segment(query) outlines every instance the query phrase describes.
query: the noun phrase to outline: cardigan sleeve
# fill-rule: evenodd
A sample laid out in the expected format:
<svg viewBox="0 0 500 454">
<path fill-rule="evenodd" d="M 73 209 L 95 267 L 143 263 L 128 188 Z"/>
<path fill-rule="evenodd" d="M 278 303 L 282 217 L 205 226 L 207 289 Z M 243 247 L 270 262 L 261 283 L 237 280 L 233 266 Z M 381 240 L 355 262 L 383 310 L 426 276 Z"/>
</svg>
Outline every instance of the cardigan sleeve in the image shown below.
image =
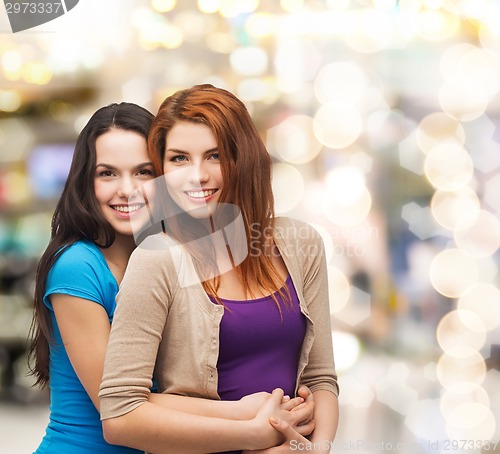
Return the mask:
<svg viewBox="0 0 500 454">
<path fill-rule="evenodd" d="M 101 419 L 113 418 L 128 413 L 147 401 L 152 383 L 153 372 L 159 346 L 168 314 L 168 303 L 171 292 L 166 279 L 166 265 L 171 259 L 167 250 L 149 250 L 139 247 L 132 254 L 117 296 L 117 306 L 113 321 L 105 360 L 103 377 L 99 394 L 101 401 Z"/>
<path fill-rule="evenodd" d="M 330 313 L 327 268 L 324 246 L 320 234 L 309 225 L 307 239 L 301 239 L 301 250 L 297 253 L 302 257 L 303 285 L 303 297 L 313 324 L 314 333 L 313 342 L 309 354 L 308 361 L 301 378 L 301 383 L 305 384 L 313 391 L 323 389 L 331 391 L 338 396 L 339 392 L 338 382 L 334 362 L 332 339 L 331 317 Z"/>
</svg>

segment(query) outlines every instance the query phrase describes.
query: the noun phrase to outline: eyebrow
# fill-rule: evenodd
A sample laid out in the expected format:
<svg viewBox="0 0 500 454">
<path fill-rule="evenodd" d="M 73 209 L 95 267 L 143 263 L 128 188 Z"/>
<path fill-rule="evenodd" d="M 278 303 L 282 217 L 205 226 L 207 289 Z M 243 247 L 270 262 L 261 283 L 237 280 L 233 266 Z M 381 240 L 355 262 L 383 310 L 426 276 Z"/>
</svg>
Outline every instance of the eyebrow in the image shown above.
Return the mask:
<svg viewBox="0 0 500 454">
<path fill-rule="evenodd" d="M 104 167 L 109 169 L 111 170 L 115 170 L 118 168 L 114 166 L 109 164 L 103 163 L 97 163 L 96 166 L 96 168 L 100 167 Z M 152 162 L 143 162 L 145 163 L 141 163 L 134 167 L 137 169 L 148 167 L 153 165 Z"/>
<path fill-rule="evenodd" d="M 164 151 L 167 152 L 171 152 L 188 155 L 189 153 L 190 152 L 174 148 L 168 148 Z M 212 148 L 203 152 L 203 154 L 207 154 L 216 151 L 218 151 L 218 147 L 213 147 L 215 148 Z"/>
</svg>

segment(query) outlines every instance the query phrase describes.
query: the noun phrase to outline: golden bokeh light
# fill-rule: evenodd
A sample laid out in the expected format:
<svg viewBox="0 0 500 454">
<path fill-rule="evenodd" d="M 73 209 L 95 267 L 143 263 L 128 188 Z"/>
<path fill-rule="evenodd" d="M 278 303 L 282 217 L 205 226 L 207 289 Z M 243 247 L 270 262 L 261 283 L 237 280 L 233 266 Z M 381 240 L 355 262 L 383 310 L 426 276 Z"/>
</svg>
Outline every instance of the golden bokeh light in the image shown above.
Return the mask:
<svg viewBox="0 0 500 454">
<path fill-rule="evenodd" d="M 483 258 L 491 256 L 496 253 L 500 246 L 500 222 L 496 216 L 485 210 L 481 210 L 478 216 L 472 225 L 465 229 L 457 230 L 454 233 L 454 238 L 456 243 L 459 248 L 474 257 Z"/>
<path fill-rule="evenodd" d="M 474 224 L 480 214 L 481 208 L 479 199 L 476 193 L 468 185 L 456 191 L 443 191 L 439 190 L 435 191 L 432 197 L 430 205 L 432 214 L 435 219 L 439 224 L 447 229 L 455 231 L 466 229 Z"/>
<path fill-rule="evenodd" d="M 442 41 L 448 39 L 458 31 L 460 26 L 460 21 L 457 16 L 436 10 L 429 10 L 425 11 L 421 11 L 419 15 L 418 28 L 418 34 L 423 38 L 430 41 Z"/>
<path fill-rule="evenodd" d="M 474 172 L 473 162 L 470 156 L 464 148 L 458 144 L 454 143 L 443 143 L 432 148 L 427 155 L 424 164 L 424 171 L 426 176 L 432 185 L 436 188 L 445 191 L 455 191 L 460 189 L 467 185 L 472 179 Z"/>
<path fill-rule="evenodd" d="M 348 105 L 344 106 L 340 105 L 332 106 L 321 106 L 317 111 L 314 117 L 314 132 L 316 137 L 319 142 L 328 147 L 336 149 L 340 148 L 344 148 L 354 143 L 358 138 L 362 131 L 363 120 L 359 112 L 353 107 Z"/>
<path fill-rule="evenodd" d="M 446 422 L 446 431 L 450 440 L 468 440 L 468 444 L 462 444 L 462 446 L 472 449 L 479 447 L 478 440 L 489 440 L 494 436 L 496 427 L 496 421 L 495 416 L 489 407 L 483 404 L 474 402 L 469 402 L 459 406 L 451 413 Z M 456 443 L 457 449 L 460 444 Z M 450 446 L 454 446 L 453 441 Z"/>
<path fill-rule="evenodd" d="M 295 164 L 303 164 L 311 161 L 322 151 L 322 144 L 315 138 L 314 131 L 313 119 L 305 115 L 294 115 L 287 118 L 277 125 L 270 129 L 267 134 L 267 147 L 271 153 L 285 161 Z"/>
<path fill-rule="evenodd" d="M 445 389 L 440 399 L 440 409 L 442 414 L 446 420 L 452 417 L 453 412 L 459 407 L 465 404 L 476 403 L 489 407 L 490 403 L 490 399 L 487 392 L 483 387 L 476 383 L 465 382 L 463 383 L 458 383 L 454 386 Z"/>
<path fill-rule="evenodd" d="M 315 96 L 321 104 L 334 104 L 338 103 L 346 105 L 355 103 L 362 97 L 367 85 L 367 81 L 365 75 L 357 65 L 351 62 L 338 62 L 328 64 L 323 66 L 316 77 L 314 83 Z"/>
<path fill-rule="evenodd" d="M 500 326 L 500 290 L 494 284 L 481 282 L 468 289 L 458 300 L 457 305 L 458 309 L 471 311 L 477 314 L 481 319 L 487 331 L 493 330 Z"/>
<path fill-rule="evenodd" d="M 371 209 L 372 203 L 372 198 L 370 193 L 365 186 L 361 191 L 358 198 L 350 204 L 345 204 L 341 198 L 331 199 L 325 198 L 323 202 L 323 214 L 333 223 L 340 226 L 353 226 L 361 224 L 367 217 Z M 351 198 L 348 195 L 347 198 Z"/>
<path fill-rule="evenodd" d="M 203 13 L 216 13 L 220 9 L 222 4 L 222 0 L 197 0 L 197 5 L 199 10 Z"/>
<path fill-rule="evenodd" d="M 477 283 L 479 274 L 478 266 L 475 260 L 458 249 L 445 249 L 437 254 L 432 261 L 429 273 L 430 280 L 434 288 L 443 295 L 452 298 L 462 296 L 468 288 Z"/>
<path fill-rule="evenodd" d="M 266 72 L 268 65 L 268 57 L 266 52 L 263 48 L 251 46 L 246 47 L 239 47 L 233 50 L 230 55 L 230 63 L 233 70 L 238 74 L 245 76 L 259 76 Z"/>
<path fill-rule="evenodd" d="M 478 351 L 484 346 L 486 339 L 486 330 L 481 318 L 474 312 L 466 310 L 454 310 L 447 313 L 440 321 L 436 330 L 436 336 L 438 343 L 442 350 L 446 352 L 453 348 L 460 346 L 463 347 L 469 347 Z"/>
<path fill-rule="evenodd" d="M 272 173 L 273 177 L 272 184 L 275 201 L 275 210 L 277 214 L 288 212 L 297 206 L 301 201 L 303 196 L 305 183 L 302 175 L 297 168 L 289 164 L 281 163 L 277 163 L 273 165 Z"/>
<path fill-rule="evenodd" d="M 168 12 L 174 9 L 176 5 L 177 1 L 178 0 L 152 0 L 151 2 L 152 6 L 156 11 L 161 12 Z"/>
<path fill-rule="evenodd" d="M 20 95 L 17 91 L 11 90 L 0 90 L 0 111 L 9 112 L 14 112 L 20 108 L 22 103 L 22 99 Z"/>
<path fill-rule="evenodd" d="M 463 386 L 468 383 L 475 384 L 482 384 L 486 375 L 486 365 L 484 359 L 478 351 L 467 347 L 455 347 L 444 353 L 438 360 L 436 368 L 437 377 L 439 381 L 444 388 L 454 390 L 458 384 Z"/>
<path fill-rule="evenodd" d="M 456 142 L 463 145 L 465 142 L 465 132 L 463 126 L 457 120 L 442 112 L 435 112 L 424 117 L 420 122 L 416 130 L 416 140 L 419 147 L 423 153 L 427 154 L 430 149 L 437 145 L 447 141 Z"/>
</svg>

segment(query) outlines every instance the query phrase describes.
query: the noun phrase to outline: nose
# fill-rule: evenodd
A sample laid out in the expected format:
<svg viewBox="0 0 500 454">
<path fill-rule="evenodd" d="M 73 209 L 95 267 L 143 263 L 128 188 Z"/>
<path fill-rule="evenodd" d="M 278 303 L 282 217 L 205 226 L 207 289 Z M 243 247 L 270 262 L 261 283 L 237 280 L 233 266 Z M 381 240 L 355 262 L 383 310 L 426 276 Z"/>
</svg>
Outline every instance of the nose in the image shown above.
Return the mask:
<svg viewBox="0 0 500 454">
<path fill-rule="evenodd" d="M 205 163 L 195 163 L 191 166 L 189 174 L 189 179 L 190 183 L 197 186 L 207 182 L 209 180 L 210 176 L 206 167 Z"/>
<path fill-rule="evenodd" d="M 135 190 L 136 188 L 131 178 L 127 177 L 124 177 L 120 179 L 119 185 L 117 191 L 118 196 L 120 197 L 129 198 Z"/>
</svg>

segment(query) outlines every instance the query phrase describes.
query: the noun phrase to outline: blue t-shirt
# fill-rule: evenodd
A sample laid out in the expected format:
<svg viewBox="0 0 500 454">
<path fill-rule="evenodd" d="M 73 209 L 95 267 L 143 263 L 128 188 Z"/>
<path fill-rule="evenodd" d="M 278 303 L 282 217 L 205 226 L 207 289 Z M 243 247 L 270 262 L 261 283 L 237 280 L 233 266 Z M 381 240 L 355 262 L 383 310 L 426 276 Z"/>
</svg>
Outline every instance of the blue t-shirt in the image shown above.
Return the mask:
<svg viewBox="0 0 500 454">
<path fill-rule="evenodd" d="M 53 294 L 66 294 L 95 302 L 105 309 L 111 324 L 116 304 L 115 298 L 118 291 L 118 285 L 98 247 L 90 241 L 78 241 L 64 251 L 51 269 L 47 278 L 44 302 L 51 312 L 54 344 L 50 346 L 50 420 L 44 437 L 35 454 L 87 454 L 91 453 L 108 454 L 137 454 L 141 452 L 131 448 L 109 445 L 103 438 L 102 427 L 99 414 L 73 369 L 62 341 L 61 336 L 49 297 Z"/>
</svg>

